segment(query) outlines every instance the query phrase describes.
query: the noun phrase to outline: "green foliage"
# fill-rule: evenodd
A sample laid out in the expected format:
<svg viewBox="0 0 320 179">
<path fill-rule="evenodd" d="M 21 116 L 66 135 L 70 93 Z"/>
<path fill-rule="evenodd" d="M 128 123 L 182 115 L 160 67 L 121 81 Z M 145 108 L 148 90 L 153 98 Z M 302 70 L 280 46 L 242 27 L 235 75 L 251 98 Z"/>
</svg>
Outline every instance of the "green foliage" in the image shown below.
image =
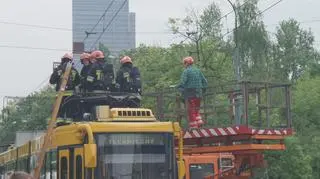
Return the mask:
<svg viewBox="0 0 320 179">
<path fill-rule="evenodd" d="M 10 143 L 14 141 L 15 136 L 15 132 L 19 131 L 30 130 L 41 130 L 46 129 L 47 125 L 47 120 L 50 116 L 55 96 L 55 91 L 51 88 L 48 87 L 39 92 L 36 92 L 30 95 L 23 99 L 18 100 L 7 105 L 2 111 L 2 118 L 3 116 L 2 122 L 0 126 L 1 130 L 0 131 L 0 139 L 1 143 Z"/>
<path fill-rule="evenodd" d="M 267 152 L 266 157 L 269 165 L 268 172 L 269 178 L 276 179 L 288 178 L 293 179 L 309 179 L 313 178 L 312 175 L 312 168 L 310 164 L 311 162 L 311 156 L 307 154 L 304 150 L 298 137 L 291 137 L 286 139 L 285 143 L 288 150 L 277 152 Z"/>
<path fill-rule="evenodd" d="M 104 44 L 100 43 L 99 44 L 99 50 L 103 52 L 106 58 L 107 56 L 107 59 L 110 54 L 110 51 Z"/>
<path fill-rule="evenodd" d="M 314 37 L 311 31 L 301 29 L 299 24 L 295 19 L 290 19 L 287 21 L 282 21 L 277 29 L 276 37 L 278 42 L 275 44 L 276 48 L 275 52 L 277 57 L 275 61 L 274 69 L 278 72 L 278 77 L 282 80 L 286 80 L 290 79 L 293 82 L 297 81 L 299 78 L 308 68 L 313 60 L 315 55 L 313 45 Z"/>
<path fill-rule="evenodd" d="M 214 3 L 212 3 L 205 9 L 204 10 L 199 19 L 199 25 L 201 29 L 202 33 L 204 37 L 209 39 L 216 38 L 220 35 L 221 31 L 221 21 L 220 23 L 221 16 L 221 12 L 218 6 Z"/>
<path fill-rule="evenodd" d="M 294 93 L 294 103 L 293 108 L 295 120 L 294 121 L 294 125 L 297 131 L 304 133 L 308 132 L 311 129 L 315 130 L 319 130 L 320 128 L 320 123 L 319 119 L 320 113 L 319 108 L 320 110 L 320 102 L 319 104 L 320 96 L 320 77 L 315 77 L 317 78 L 304 80 L 297 83 L 295 92 Z"/>
<path fill-rule="evenodd" d="M 238 15 L 239 27 L 235 30 L 234 35 L 235 41 L 237 42 L 239 49 L 239 54 L 240 62 L 242 70 L 242 78 L 250 80 L 262 80 L 270 81 L 268 64 L 269 62 L 268 55 L 268 51 L 270 44 L 270 40 L 261 16 L 257 7 L 258 2 L 257 0 L 253 0 L 248 3 L 242 6 L 238 5 L 239 10 L 237 14 Z"/>
<path fill-rule="evenodd" d="M 287 150 L 284 152 L 268 152 L 266 158 L 269 163 L 268 173 L 270 178 L 278 179 L 283 178 L 319 178 L 319 152 L 318 131 L 320 126 L 319 119 L 320 115 L 319 110 L 320 93 L 319 78 L 320 71 L 319 62 L 320 56 L 313 46 L 314 39 L 313 34 L 309 31 L 302 29 L 296 21 L 291 19 L 281 22 L 277 28 L 277 32 L 274 40 L 270 37 L 274 35 L 266 31 L 261 15 L 256 15 L 260 13 L 257 7 L 257 0 L 252 0 L 239 8 L 237 20 L 239 28 L 234 33 L 233 40 L 237 41 L 238 46 L 243 78 L 251 80 L 286 82 L 290 81 L 294 83 L 293 104 L 293 120 L 297 136 L 291 138 L 286 141 Z M 219 22 L 215 25 L 212 16 L 219 20 L 219 7 L 211 13 L 205 12 L 199 16 L 188 16 L 183 20 L 171 18 L 169 22 L 174 33 L 181 34 L 183 30 L 196 29 L 199 31 L 195 39 L 191 39 L 191 42 L 183 47 L 193 49 L 189 51 L 197 51 L 197 40 L 200 45 L 200 59 L 197 63 L 205 73 L 210 80 L 211 84 L 215 83 L 220 80 L 225 81 L 233 79 L 233 71 L 232 56 L 235 44 L 219 39 L 220 31 L 220 26 Z M 279 125 L 283 123 L 284 110 L 274 110 L 274 113 L 270 116 L 272 125 Z M 218 122 L 214 118 L 208 121 L 209 124 L 220 125 L 227 119 L 219 114 L 225 114 L 225 110 L 221 109 L 217 109 Z M 280 105 L 284 104 L 282 93 L 278 91 L 274 91 L 272 101 Z M 253 118 L 258 114 L 251 112 L 252 122 L 258 122 Z M 204 22 L 209 24 L 202 25 L 196 22 Z M 213 5 L 207 9 L 216 9 Z M 207 30 L 207 27 L 213 31 Z M 240 3 L 236 5 L 240 7 Z M 175 76 L 168 79 L 175 78 Z M 212 80 L 209 78 L 213 76 Z"/>
</svg>

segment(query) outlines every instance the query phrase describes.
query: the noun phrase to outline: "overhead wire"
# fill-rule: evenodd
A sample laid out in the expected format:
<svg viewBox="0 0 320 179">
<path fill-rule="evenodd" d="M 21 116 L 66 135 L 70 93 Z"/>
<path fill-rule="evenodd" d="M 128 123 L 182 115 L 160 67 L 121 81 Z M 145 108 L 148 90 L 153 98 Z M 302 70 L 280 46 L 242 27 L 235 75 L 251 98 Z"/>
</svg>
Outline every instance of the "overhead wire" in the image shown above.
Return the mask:
<svg viewBox="0 0 320 179">
<path fill-rule="evenodd" d="M 66 50 L 64 49 L 56 49 L 44 48 L 32 47 L 26 46 L 28 47 L 16 46 L 12 46 L 0 45 L 0 47 L 13 48 L 19 48 L 30 49 L 45 50 L 64 51 Z M 65 29 L 61 29 L 52 27 L 42 26 L 32 25 L 13 23 L 4 22 L 2 23 L 17 25 L 22 25 L 32 27 L 43 28 L 47 28 L 61 30 L 67 30 Z M 113 17 L 110 21 L 108 25 L 105 27 L 104 28 L 102 33 L 100 34 L 103 34 L 107 28 L 108 28 L 120 11 L 124 6 L 127 1 L 127 0 L 124 1 L 124 2 Z M 93 31 L 105 15 L 113 3 L 115 1 L 113 0 L 109 5 L 102 16 L 100 18 L 90 31 L 89 33 Z M 44 79 L 29 95 L 33 93 L 32 92 L 36 91 L 42 87 L 43 85 L 48 83 L 48 79 L 49 79 L 51 75 L 50 75 Z M 79 65 L 80 61 L 76 61 L 77 64 L 74 64 L 75 67 Z M 101 37 L 103 35 L 100 35 L 97 40 L 98 41 Z M 84 42 L 87 37 L 86 35 L 86 38 L 83 40 Z"/>
<path fill-rule="evenodd" d="M 0 45 L 1 48 L 10 48 L 25 49 L 40 50 L 56 51 L 68 51 L 71 49 L 59 49 L 49 48 L 39 47 L 23 46 L 16 46 L 4 45 Z"/>
<path fill-rule="evenodd" d="M 66 50 L 64 49 L 55 49 L 45 48 L 29 47 L 10 46 L 8 46 L 0 45 L 0 47 L 15 48 L 25 48 L 30 49 L 47 50 L 64 51 Z M 264 13 L 272 8 L 284 0 L 280 0 L 275 3 L 271 5 L 259 13 L 256 14 L 259 15 L 260 15 Z M 49 78 L 45 78 L 47 79 L 41 83 L 37 87 L 36 89 L 40 88 L 45 82 Z M 96 41 L 95 43 L 100 39 L 102 35 L 105 31 L 108 28 L 104 28 L 104 29 L 100 36 Z M 311 20 L 308 22 L 320 22 L 320 20 Z M 233 31 L 237 29 L 235 28 L 230 32 L 228 32 L 224 35 L 223 36 L 227 35 Z M 42 27 L 33 26 L 31 27 L 44 28 L 48 28 L 50 27 L 46 27 L 42 26 Z M 118 10 L 118 12 L 122 9 L 124 5 Z M 109 24 L 111 24 L 114 18 L 113 18 Z M 238 27 L 237 28 L 241 27 L 241 25 Z M 117 14 L 114 16 L 115 17 Z M 224 15 L 225 16 L 228 14 Z M 53 29 L 55 29 L 54 27 Z M 59 30 L 58 28 L 57 30 Z"/>
<path fill-rule="evenodd" d="M 51 75 L 50 75 L 46 77 L 35 89 L 33 89 L 31 93 L 38 90 L 44 86 L 46 84 L 48 84 L 48 81 Z"/>
<path fill-rule="evenodd" d="M 277 5 L 284 0 L 278 0 L 278 1 L 272 4 L 266 8 L 262 11 L 256 14 L 255 16 L 251 17 L 251 19 L 253 19 L 262 14 L 266 12 L 271 9 Z M 244 25 L 245 24 L 240 24 L 239 26 L 232 29 L 231 31 L 227 32 L 220 37 L 223 38 L 227 35 L 233 32 Z"/>
<path fill-rule="evenodd" d="M 95 45 L 97 41 L 101 38 L 102 35 L 109 26 L 120 11 L 123 7 L 127 1 L 128 0 L 125 0 L 121 7 L 119 8 L 117 12 L 113 17 L 106 27 L 105 26 L 103 31 L 95 42 L 94 45 Z M 260 15 L 266 12 L 271 9 L 277 5 L 284 0 L 278 0 L 278 1 L 272 4 L 266 8 L 262 11 L 256 14 L 256 16 Z M 236 30 L 236 28 L 238 28 L 242 26 L 241 24 L 239 27 L 233 28 L 233 30 L 224 34 L 222 37 L 222 38 L 227 35 Z M 308 22 L 320 22 L 320 20 L 311 20 Z M 225 17 L 229 14 L 233 12 L 230 12 L 223 16 L 224 17 Z M 238 8 L 242 6 L 249 1 L 249 0 L 247 1 L 240 6 Z"/>
<path fill-rule="evenodd" d="M 33 24 L 23 24 L 19 23 L 5 22 L 1 22 L 0 20 L 0 25 L 1 23 L 4 24 L 16 25 L 23 26 L 37 28 L 42 28 L 55 30 L 72 31 L 72 29 L 65 28 L 61 28 L 48 26 L 41 26 Z M 170 34 L 173 32 L 169 30 L 167 31 L 109 31 L 107 32 L 118 33 L 133 33 L 149 34 L 155 33 L 153 34 Z M 320 21 L 320 19 L 305 19 L 307 20 L 297 21 L 297 22 L 301 24 L 306 24 L 319 23 Z M 266 26 L 275 26 L 280 24 L 274 23 L 272 24 L 266 24 Z M 101 32 L 97 31 L 97 33 L 101 33 L 102 31 Z M 221 18 L 217 19 L 219 20 L 220 19 L 221 21 Z M 188 31 L 184 31 L 182 32 L 186 32 Z M 226 15 L 222 16 L 225 17 Z"/>
<path fill-rule="evenodd" d="M 49 29 L 56 30 L 67 31 L 71 31 L 73 30 L 68 28 L 54 27 L 50 26 L 46 26 L 31 24 L 19 23 L 4 21 L 0 21 L 0 24 L 14 25 L 21 26 L 29 27 L 38 28 Z"/>
<path fill-rule="evenodd" d="M 0 47 L 7 48 L 14 48 L 25 49 L 42 50 L 61 51 L 68 51 L 70 50 L 62 49 L 55 49 L 38 47 L 22 46 L 14 46 L 4 45 L 0 45 Z M 31 27 L 42 28 L 60 30 L 64 30 L 69 31 L 73 29 L 60 28 L 45 26 L 36 25 L 26 24 L 16 23 L 0 21 L 0 23 L 5 24 L 17 25 Z M 91 32 L 95 29 L 98 24 L 102 19 L 103 17 L 110 8 L 114 2 L 116 0 L 113 0 L 108 6 L 105 11 L 102 15 L 98 21 L 93 27 L 90 31 Z M 48 79 L 49 79 L 51 75 L 50 75 L 47 77 L 33 90 L 32 91 L 29 95 L 33 92 L 38 90 L 44 85 L 48 83 Z M 80 61 L 73 65 L 76 67 L 78 67 L 80 63 Z M 119 9 L 122 9 L 123 5 L 122 7 Z M 85 41 L 86 37 L 85 39 L 82 41 Z"/>
<path fill-rule="evenodd" d="M 122 4 L 115 14 L 112 18 L 107 25 L 108 26 L 103 27 L 103 29 L 102 34 L 101 32 L 99 36 L 93 44 L 92 44 L 90 49 L 92 50 L 93 48 L 100 39 L 104 33 L 108 28 L 111 24 L 115 18 L 124 6 L 128 1 L 129 0 L 124 0 Z"/>
<path fill-rule="evenodd" d="M 111 2 L 105 10 L 104 12 L 100 17 L 98 21 L 91 29 L 88 33 L 89 33 L 89 34 L 93 32 L 93 31 L 97 26 L 99 23 L 103 18 L 103 16 L 104 18 L 107 12 L 111 7 L 113 4 L 115 0 L 112 0 Z M 83 40 L 84 41 L 88 38 L 88 34 Z"/>
<path fill-rule="evenodd" d="M 220 23 L 222 19 L 227 17 L 229 15 L 235 11 L 232 10 L 230 11 L 216 20 L 215 20 L 216 22 L 212 25 L 214 26 Z M 186 39 L 190 39 L 190 37 L 186 35 L 184 35 L 185 32 L 189 32 L 187 31 L 178 31 L 177 33 L 183 36 L 183 37 L 187 37 L 186 38 L 185 40 L 182 41 L 188 40 Z M 239 9 L 246 4 L 252 0 L 248 0 L 243 3 L 239 5 L 241 6 L 236 7 L 236 9 Z M 201 26 L 200 24 L 200 28 L 202 28 Z"/>
<path fill-rule="evenodd" d="M 14 48 L 29 49 L 42 50 L 61 51 L 65 51 L 68 49 L 58 49 L 46 48 L 38 47 L 20 46 L 16 46 L 0 45 L 0 47 L 9 48 Z M 7 22 L 0 21 L 0 23 L 6 24 L 19 25 L 31 27 L 40 28 L 44 28 L 60 30 L 72 30 L 70 29 L 64 28 L 60 28 L 45 26 L 36 25 L 28 24 L 21 24 L 17 23 Z M 103 31 L 93 45 L 97 44 L 96 43 L 101 37 L 106 30 L 110 25 L 120 11 L 123 7 L 127 1 L 128 0 L 125 0 L 121 7 L 119 8 L 117 12 L 113 17 L 109 23 L 106 27 L 104 27 Z M 256 15 L 260 15 L 269 10 L 284 0 L 280 0 L 265 9 Z M 299 22 L 302 23 L 309 23 L 320 22 L 320 20 L 316 20 L 311 20 Z M 107 10 L 111 7 L 112 3 L 110 3 L 108 7 L 104 13 L 100 18 L 97 23 L 97 24 L 101 21 L 102 17 L 106 14 Z M 234 11 L 232 11 L 219 18 L 222 19 L 232 13 Z M 226 33 L 221 37 L 223 37 L 229 34 L 235 30 L 237 29 L 235 28 L 231 31 Z M 240 5 L 238 8 L 244 5 L 251 0 L 247 0 L 247 1 Z M 42 86 L 43 84 L 42 82 L 36 89 Z M 92 29 L 93 29 L 97 26 L 95 25 Z M 238 27 L 237 28 L 241 27 L 241 25 Z M 47 76 L 46 81 L 48 78 Z"/>
<path fill-rule="evenodd" d="M 31 94 L 36 91 L 37 91 L 43 87 L 44 85 L 48 85 L 49 84 L 48 81 L 51 75 L 51 74 L 45 78 L 38 86 L 37 84 L 37 87 L 32 90 L 31 91 L 29 94 L 23 97 L 19 97 L 22 99 L 26 99 L 24 98 L 30 97 Z M 75 62 L 74 66 L 78 66 L 80 63 L 80 61 L 76 61 L 76 64 Z M 2 106 L 3 110 L 5 107 L 6 106 Z M 44 99 L 46 98 L 40 97 Z M 31 97 L 31 98 L 35 98 L 33 97 Z"/>
<path fill-rule="evenodd" d="M 67 31 L 72 31 L 72 29 L 68 28 L 62 28 L 49 26 L 45 26 L 33 24 L 17 23 L 14 22 L 0 21 L 0 24 L 14 25 L 21 26 L 36 28 L 41 29 L 41 28 L 46 29 L 58 30 Z M 138 33 L 145 34 L 149 33 L 162 34 L 160 33 L 167 34 L 172 33 L 172 32 L 168 30 L 169 31 L 109 31 L 107 32 L 118 33 Z M 101 33 L 103 31 L 97 31 L 97 33 Z M 90 30 L 90 32 L 92 33 L 93 31 L 94 30 Z M 91 28 L 94 29 L 94 28 L 95 27 Z"/>
<path fill-rule="evenodd" d="M 218 24 L 223 18 L 225 18 L 234 12 L 232 9 L 231 11 L 230 11 L 224 15 L 220 17 L 214 25 Z M 248 0 L 243 3 L 239 5 L 241 6 L 236 7 L 236 9 L 240 9 L 241 7 L 245 5 L 252 0 Z"/>
</svg>

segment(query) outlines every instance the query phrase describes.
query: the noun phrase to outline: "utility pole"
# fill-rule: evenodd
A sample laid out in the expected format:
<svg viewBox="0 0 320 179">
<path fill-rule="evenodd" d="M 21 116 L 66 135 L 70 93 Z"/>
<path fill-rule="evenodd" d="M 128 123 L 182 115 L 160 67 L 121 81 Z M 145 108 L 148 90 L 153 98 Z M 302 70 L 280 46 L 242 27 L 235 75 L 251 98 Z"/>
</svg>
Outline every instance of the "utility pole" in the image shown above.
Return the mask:
<svg viewBox="0 0 320 179">
<path fill-rule="evenodd" d="M 199 43 L 201 38 L 199 37 L 198 36 L 198 32 L 194 32 L 194 31 L 192 32 L 186 32 L 187 38 L 188 38 L 196 43 L 196 48 L 197 60 L 200 61 L 200 51 L 199 47 L 200 49 Z M 190 55 L 190 57 L 192 53 L 195 53 L 190 51 L 189 50 Z M 194 39 L 192 38 L 191 37 L 191 36 L 195 36 Z"/>
<path fill-rule="evenodd" d="M 234 38 L 235 47 L 234 50 L 233 59 L 235 78 L 237 82 L 236 88 L 237 92 L 241 90 L 240 86 L 241 74 L 240 69 L 241 69 L 239 53 L 238 38 L 238 14 L 236 6 L 230 1 L 232 0 L 227 0 L 232 7 L 235 15 L 235 19 Z M 241 124 L 242 108 L 241 106 L 242 102 L 242 95 L 238 95 L 237 93 L 235 100 L 235 120 L 236 125 L 240 125 Z"/>
</svg>

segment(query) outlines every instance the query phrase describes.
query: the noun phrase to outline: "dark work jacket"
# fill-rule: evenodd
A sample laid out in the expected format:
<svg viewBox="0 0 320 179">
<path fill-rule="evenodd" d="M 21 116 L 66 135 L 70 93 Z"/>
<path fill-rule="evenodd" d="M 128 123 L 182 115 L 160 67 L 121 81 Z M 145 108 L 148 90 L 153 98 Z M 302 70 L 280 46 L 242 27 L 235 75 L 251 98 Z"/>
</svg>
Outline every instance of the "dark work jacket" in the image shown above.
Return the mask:
<svg viewBox="0 0 320 179">
<path fill-rule="evenodd" d="M 141 94 L 141 87 L 140 72 L 138 68 L 133 66 L 131 63 L 126 63 L 122 65 L 117 73 L 116 82 L 119 86 L 121 92 L 137 93 Z"/>
<path fill-rule="evenodd" d="M 60 65 L 55 69 L 54 70 L 50 77 L 50 81 L 49 79 L 50 84 L 55 84 L 56 86 L 56 91 L 59 91 L 63 76 L 64 73 L 66 69 L 67 65 L 67 63 L 64 63 Z M 80 77 L 78 72 L 73 66 L 72 68 L 69 77 L 66 87 L 66 90 L 74 90 L 76 86 L 80 84 Z"/>
<path fill-rule="evenodd" d="M 81 84 L 80 88 L 84 90 L 87 90 L 86 84 L 87 84 L 86 80 L 87 80 L 88 73 L 91 67 L 91 64 L 87 64 L 89 65 L 84 65 L 81 70 L 80 74 L 81 78 Z"/>
<path fill-rule="evenodd" d="M 95 62 L 97 63 L 92 64 L 89 70 L 88 69 L 87 81 L 86 79 L 88 91 L 97 90 L 105 90 L 110 91 L 114 78 L 113 65 L 100 62 Z"/>
</svg>

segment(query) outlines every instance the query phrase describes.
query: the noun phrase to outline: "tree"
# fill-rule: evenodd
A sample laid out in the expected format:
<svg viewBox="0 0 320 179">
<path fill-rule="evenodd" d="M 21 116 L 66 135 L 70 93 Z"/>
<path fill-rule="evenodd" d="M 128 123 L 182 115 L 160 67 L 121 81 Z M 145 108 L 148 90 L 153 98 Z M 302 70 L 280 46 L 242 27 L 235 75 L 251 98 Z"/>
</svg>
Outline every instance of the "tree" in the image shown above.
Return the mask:
<svg viewBox="0 0 320 179">
<path fill-rule="evenodd" d="M 313 56 L 314 57 L 310 59 L 312 59 L 309 66 L 309 70 L 305 69 L 309 72 L 310 76 L 311 77 L 315 77 L 320 76 L 320 54 L 318 50 L 316 49 L 314 49 Z"/>
<path fill-rule="evenodd" d="M 6 112 L 6 116 L 1 125 L 2 129 L 0 132 L 0 143 L 9 143 L 13 142 L 15 137 L 15 133 L 19 130 L 21 131 L 26 130 L 41 130 L 46 129 L 47 125 L 48 118 L 50 117 L 52 108 L 55 98 L 55 92 L 52 87 L 47 87 L 40 91 L 29 95 L 25 98 L 17 101 L 6 106 L 2 112 L 2 113 L 6 111 L 11 111 L 8 113 Z"/>
<path fill-rule="evenodd" d="M 104 44 L 100 43 L 99 44 L 99 50 L 103 52 L 106 58 L 107 56 L 107 59 L 110 54 L 110 51 Z"/>
<path fill-rule="evenodd" d="M 303 147 L 298 137 L 291 137 L 285 140 L 285 144 L 288 150 L 277 152 L 267 152 L 266 156 L 268 163 L 269 169 L 268 167 L 268 172 L 269 178 L 276 179 L 288 178 L 293 179 L 312 179 L 312 167 L 310 166 L 311 158 L 308 154 L 304 152 Z"/>
<path fill-rule="evenodd" d="M 319 130 L 320 128 L 320 123 L 319 119 L 320 115 L 320 111 L 318 110 L 320 107 L 320 102 L 319 104 L 320 96 L 320 77 L 315 77 L 317 78 L 309 79 L 303 79 L 297 82 L 296 89 L 293 94 L 294 103 L 293 107 L 294 117 L 294 124 L 295 128 L 299 133 L 304 134 L 311 132 L 313 130 Z"/>
<path fill-rule="evenodd" d="M 242 78 L 249 80 L 262 80 L 268 81 L 270 77 L 269 76 L 269 68 L 268 66 L 269 62 L 268 58 L 269 50 L 270 43 L 267 31 L 265 30 L 265 26 L 262 20 L 262 17 L 258 8 L 258 0 L 252 0 L 242 4 L 238 1 L 237 7 L 238 11 L 237 13 L 237 17 L 239 24 L 234 33 L 234 38 L 238 38 L 236 40 L 238 44 Z"/>
<path fill-rule="evenodd" d="M 311 31 L 301 29 L 299 23 L 293 19 L 289 19 L 289 20 L 281 22 L 279 27 L 277 27 L 277 31 L 276 36 L 277 40 L 275 53 L 277 54 L 274 60 L 275 65 L 273 66 L 278 74 L 280 79 L 284 81 L 290 80 L 292 82 L 296 82 L 303 74 L 309 67 L 315 56 L 315 51 L 313 47 L 314 37 Z"/>
<path fill-rule="evenodd" d="M 188 54 L 185 55 L 191 55 L 195 57 L 197 65 L 203 70 L 205 74 L 209 79 L 211 86 L 215 84 L 222 81 L 227 81 L 232 79 L 232 64 L 231 53 L 230 49 L 228 45 L 221 37 L 221 13 L 219 8 L 214 2 L 204 9 L 204 10 L 201 14 L 197 14 L 194 10 L 191 10 L 186 17 L 182 19 L 176 18 L 169 18 L 169 24 L 174 34 L 180 35 L 186 40 L 190 39 L 189 43 L 184 43 L 187 45 L 176 44 L 176 47 L 181 47 L 187 50 Z"/>
</svg>

